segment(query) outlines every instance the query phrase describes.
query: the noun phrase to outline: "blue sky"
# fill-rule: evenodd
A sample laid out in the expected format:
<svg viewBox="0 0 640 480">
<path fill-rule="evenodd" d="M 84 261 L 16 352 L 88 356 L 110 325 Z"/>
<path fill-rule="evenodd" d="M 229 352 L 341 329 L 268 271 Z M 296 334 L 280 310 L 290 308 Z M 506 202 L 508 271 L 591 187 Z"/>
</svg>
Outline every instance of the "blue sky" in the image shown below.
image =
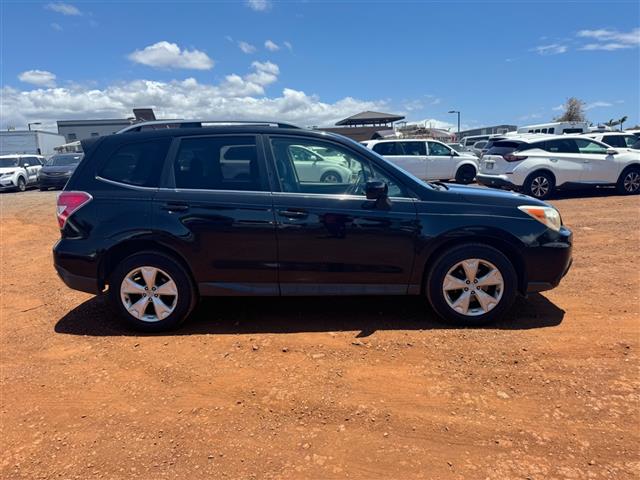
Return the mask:
<svg viewBox="0 0 640 480">
<path fill-rule="evenodd" d="M 469 2 L 252 1 L 198 2 L 18 2 L 2 1 L 2 128 L 12 125 L 22 129 L 28 120 L 53 125 L 55 119 L 128 117 L 132 107 L 154 107 L 164 117 L 245 118 L 272 118 L 322 126 L 365 109 L 402 113 L 413 121 L 431 120 L 435 126 L 455 123 L 448 110 L 461 109 L 463 127 L 506 123 L 523 124 L 550 121 L 566 98 L 574 95 L 586 101 L 588 118 L 596 123 L 628 114 L 628 125 L 640 123 L 640 3 L 607 1 Z"/>
</svg>

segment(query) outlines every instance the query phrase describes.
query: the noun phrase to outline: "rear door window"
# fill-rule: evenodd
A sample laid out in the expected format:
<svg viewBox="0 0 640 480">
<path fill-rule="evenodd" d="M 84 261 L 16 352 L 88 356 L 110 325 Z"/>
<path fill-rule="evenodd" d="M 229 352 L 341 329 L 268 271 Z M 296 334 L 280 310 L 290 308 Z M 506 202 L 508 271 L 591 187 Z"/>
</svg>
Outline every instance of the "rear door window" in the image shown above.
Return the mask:
<svg viewBox="0 0 640 480">
<path fill-rule="evenodd" d="M 413 141 L 411 142 L 397 142 L 403 151 L 403 155 L 414 156 L 426 156 L 427 154 L 426 149 L 426 145 L 424 141 L 420 142 Z"/>
<path fill-rule="evenodd" d="M 184 189 L 243 191 L 267 191 L 263 175 L 261 175 L 255 136 L 216 136 L 207 137 L 183 138 L 177 151 L 173 167 L 176 188 Z"/>
<path fill-rule="evenodd" d="M 603 138 L 603 142 L 612 147 L 621 148 L 626 148 L 627 146 L 624 136 L 608 135 L 610 136 L 604 136 Z"/>
<path fill-rule="evenodd" d="M 574 139 L 558 139 L 556 140 L 551 140 L 537 144 L 543 149 L 549 152 L 554 153 L 580 153 L 577 145 Z"/>
<path fill-rule="evenodd" d="M 403 155 L 402 151 L 399 147 L 399 142 L 382 142 L 384 143 L 379 143 L 373 146 L 373 151 L 383 156 L 398 155 Z"/>
<path fill-rule="evenodd" d="M 103 165 L 99 173 L 99 177 L 109 180 L 130 185 L 148 187 L 158 187 L 166 155 L 171 139 L 163 138 L 122 145 L 112 154 Z"/>
</svg>

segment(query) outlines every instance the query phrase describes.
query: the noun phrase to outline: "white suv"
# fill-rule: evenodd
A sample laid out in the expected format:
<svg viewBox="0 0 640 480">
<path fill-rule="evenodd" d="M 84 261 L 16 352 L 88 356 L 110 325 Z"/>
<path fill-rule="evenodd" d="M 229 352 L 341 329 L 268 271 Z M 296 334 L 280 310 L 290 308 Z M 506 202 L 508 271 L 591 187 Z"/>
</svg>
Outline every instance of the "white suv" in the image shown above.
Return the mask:
<svg viewBox="0 0 640 480">
<path fill-rule="evenodd" d="M 510 138 L 496 142 L 483 157 L 480 164 L 480 172 L 477 176 L 478 182 L 488 186 L 520 190 L 529 195 L 541 199 L 546 199 L 558 188 L 578 186 L 616 185 L 620 192 L 626 194 L 637 194 L 640 190 L 640 151 L 625 149 L 615 149 L 603 143 L 578 135 L 555 136 L 551 135 L 531 135 Z"/>
<path fill-rule="evenodd" d="M 478 170 L 478 160 L 473 154 L 461 153 L 456 151 L 442 142 L 428 139 L 394 139 L 392 140 L 373 140 L 362 143 L 392 163 L 421 179 L 428 180 L 446 180 L 454 179 L 459 183 L 466 184 L 471 183 L 475 177 Z"/>
<path fill-rule="evenodd" d="M 587 137 L 599 141 L 613 148 L 633 148 L 634 145 L 640 138 L 632 133 L 620 132 L 593 132 L 585 135 Z"/>
<path fill-rule="evenodd" d="M 16 189 L 20 191 L 26 190 L 27 186 L 37 184 L 38 180 L 38 173 L 42 167 L 42 165 L 45 161 L 44 157 L 37 155 L 30 155 L 16 154 L 14 155 L 4 155 L 0 156 L 0 191 Z"/>
</svg>

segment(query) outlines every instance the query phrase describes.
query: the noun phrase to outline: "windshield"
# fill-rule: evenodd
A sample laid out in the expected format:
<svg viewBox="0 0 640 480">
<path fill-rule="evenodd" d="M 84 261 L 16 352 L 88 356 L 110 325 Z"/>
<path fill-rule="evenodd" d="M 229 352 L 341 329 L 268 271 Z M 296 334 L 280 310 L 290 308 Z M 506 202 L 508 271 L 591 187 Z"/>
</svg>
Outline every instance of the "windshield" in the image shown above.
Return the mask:
<svg viewBox="0 0 640 480">
<path fill-rule="evenodd" d="M 79 163 L 82 159 L 84 155 L 78 154 L 63 154 L 59 155 L 55 155 L 46 162 L 46 166 L 66 166 L 75 165 Z"/>
<path fill-rule="evenodd" d="M 13 157 L 9 158 L 0 158 L 0 168 L 13 167 L 19 166 L 18 165 L 18 158 L 16 157 Z"/>
</svg>

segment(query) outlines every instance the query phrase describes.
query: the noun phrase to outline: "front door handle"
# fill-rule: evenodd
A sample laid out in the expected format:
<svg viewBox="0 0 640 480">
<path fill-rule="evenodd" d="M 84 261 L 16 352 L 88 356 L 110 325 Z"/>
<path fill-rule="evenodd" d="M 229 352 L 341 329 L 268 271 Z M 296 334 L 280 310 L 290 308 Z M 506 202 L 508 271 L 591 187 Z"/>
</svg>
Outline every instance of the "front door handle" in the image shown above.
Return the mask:
<svg viewBox="0 0 640 480">
<path fill-rule="evenodd" d="M 308 212 L 307 212 L 303 210 L 292 210 L 286 209 L 288 210 L 280 210 L 277 212 L 280 216 L 288 218 L 293 218 L 300 219 L 305 218 L 308 216 Z"/>
<path fill-rule="evenodd" d="M 161 207 L 163 208 L 161 209 L 171 212 L 183 212 L 189 210 L 189 206 L 188 204 L 180 203 L 167 203 Z"/>
<path fill-rule="evenodd" d="M 585 159 L 584 162 L 585 163 L 590 163 L 590 160 L 589 159 Z"/>
</svg>

